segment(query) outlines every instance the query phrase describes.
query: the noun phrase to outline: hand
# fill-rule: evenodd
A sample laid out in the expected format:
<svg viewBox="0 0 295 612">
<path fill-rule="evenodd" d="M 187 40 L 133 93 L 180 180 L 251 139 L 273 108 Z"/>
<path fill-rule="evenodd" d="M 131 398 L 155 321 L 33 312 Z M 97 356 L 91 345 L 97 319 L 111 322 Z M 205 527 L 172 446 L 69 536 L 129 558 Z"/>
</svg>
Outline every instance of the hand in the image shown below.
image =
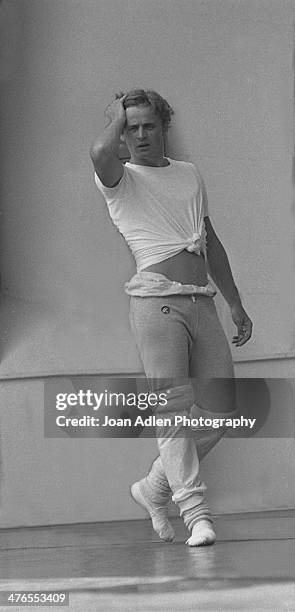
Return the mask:
<svg viewBox="0 0 295 612">
<path fill-rule="evenodd" d="M 123 94 L 117 95 L 116 93 L 116 98 L 106 109 L 105 114 L 108 119 L 112 122 L 116 122 L 120 123 L 123 131 L 126 121 L 126 114 L 124 106 L 124 101 L 127 96 Z"/>
<path fill-rule="evenodd" d="M 250 338 L 252 334 L 252 330 L 253 326 L 252 322 L 245 311 L 241 304 L 237 303 L 232 306 L 231 309 L 232 318 L 234 323 L 237 327 L 238 335 L 233 337 L 232 343 L 237 346 L 241 346 L 245 344 Z"/>
</svg>

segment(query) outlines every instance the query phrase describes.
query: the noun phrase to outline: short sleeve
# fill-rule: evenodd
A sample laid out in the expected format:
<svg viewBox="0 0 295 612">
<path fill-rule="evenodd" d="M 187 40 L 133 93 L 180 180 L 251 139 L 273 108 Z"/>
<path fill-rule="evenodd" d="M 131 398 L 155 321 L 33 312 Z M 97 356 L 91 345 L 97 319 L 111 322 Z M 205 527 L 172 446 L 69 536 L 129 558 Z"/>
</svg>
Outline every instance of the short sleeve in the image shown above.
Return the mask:
<svg viewBox="0 0 295 612">
<path fill-rule="evenodd" d="M 126 166 L 123 166 L 123 174 L 118 184 L 113 187 L 106 187 L 95 172 L 95 183 L 100 192 L 103 194 L 108 204 L 115 199 L 120 199 L 125 197 L 128 195 L 129 185 L 129 175 Z"/>
<path fill-rule="evenodd" d="M 202 198 L 203 207 L 204 213 L 204 217 L 209 216 L 209 211 L 208 198 L 205 183 L 203 178 L 199 170 L 196 166 L 195 164 L 190 164 L 194 167 L 194 171 L 201 186 Z"/>
<path fill-rule="evenodd" d="M 209 213 L 208 198 L 205 183 L 202 177 L 201 176 L 202 193 L 202 197 L 204 213 L 204 217 L 209 216 Z"/>
</svg>

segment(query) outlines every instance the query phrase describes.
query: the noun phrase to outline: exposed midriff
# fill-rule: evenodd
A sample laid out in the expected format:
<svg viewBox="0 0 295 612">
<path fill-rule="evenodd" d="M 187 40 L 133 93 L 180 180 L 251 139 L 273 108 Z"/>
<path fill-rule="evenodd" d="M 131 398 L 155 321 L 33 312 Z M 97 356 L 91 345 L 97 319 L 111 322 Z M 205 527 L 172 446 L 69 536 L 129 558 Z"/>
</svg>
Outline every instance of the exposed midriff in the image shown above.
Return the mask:
<svg viewBox="0 0 295 612">
<path fill-rule="evenodd" d="M 184 250 L 161 262 L 148 266 L 141 271 L 147 271 L 159 273 L 174 281 L 184 284 L 196 284 L 200 286 L 204 286 L 208 283 L 208 279 L 205 261 L 203 254 L 198 255 L 187 251 L 188 250 Z"/>
</svg>

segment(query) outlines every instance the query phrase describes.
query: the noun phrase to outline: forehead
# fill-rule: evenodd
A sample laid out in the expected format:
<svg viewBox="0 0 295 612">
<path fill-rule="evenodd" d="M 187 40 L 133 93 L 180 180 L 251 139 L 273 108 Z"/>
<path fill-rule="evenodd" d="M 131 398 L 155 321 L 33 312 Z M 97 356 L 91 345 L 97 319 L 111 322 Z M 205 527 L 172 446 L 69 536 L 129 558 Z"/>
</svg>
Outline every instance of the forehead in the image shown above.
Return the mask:
<svg viewBox="0 0 295 612">
<path fill-rule="evenodd" d="M 126 116 L 128 125 L 132 124 L 153 122 L 154 123 L 161 124 L 161 120 L 159 116 L 155 112 L 153 106 L 145 105 L 141 105 L 137 106 L 133 106 L 126 109 Z"/>
</svg>

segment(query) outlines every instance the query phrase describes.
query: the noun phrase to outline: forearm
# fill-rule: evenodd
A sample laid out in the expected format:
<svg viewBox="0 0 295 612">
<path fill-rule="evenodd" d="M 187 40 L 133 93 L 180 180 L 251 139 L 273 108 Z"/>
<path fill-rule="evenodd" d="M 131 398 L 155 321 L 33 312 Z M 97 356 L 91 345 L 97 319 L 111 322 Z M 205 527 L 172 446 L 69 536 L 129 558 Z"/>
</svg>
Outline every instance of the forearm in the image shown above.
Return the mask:
<svg viewBox="0 0 295 612">
<path fill-rule="evenodd" d="M 241 304 L 241 300 L 233 278 L 232 272 L 226 252 L 221 242 L 217 238 L 208 245 L 207 256 L 207 264 L 209 273 L 214 282 L 218 287 L 230 308 L 236 304 Z"/>
<path fill-rule="evenodd" d="M 124 125 L 122 122 L 123 121 L 115 120 L 109 124 L 94 142 L 91 147 L 90 151 L 92 159 L 93 159 L 99 156 L 110 157 L 117 155 L 120 142 L 120 137 L 122 133 Z"/>
</svg>

